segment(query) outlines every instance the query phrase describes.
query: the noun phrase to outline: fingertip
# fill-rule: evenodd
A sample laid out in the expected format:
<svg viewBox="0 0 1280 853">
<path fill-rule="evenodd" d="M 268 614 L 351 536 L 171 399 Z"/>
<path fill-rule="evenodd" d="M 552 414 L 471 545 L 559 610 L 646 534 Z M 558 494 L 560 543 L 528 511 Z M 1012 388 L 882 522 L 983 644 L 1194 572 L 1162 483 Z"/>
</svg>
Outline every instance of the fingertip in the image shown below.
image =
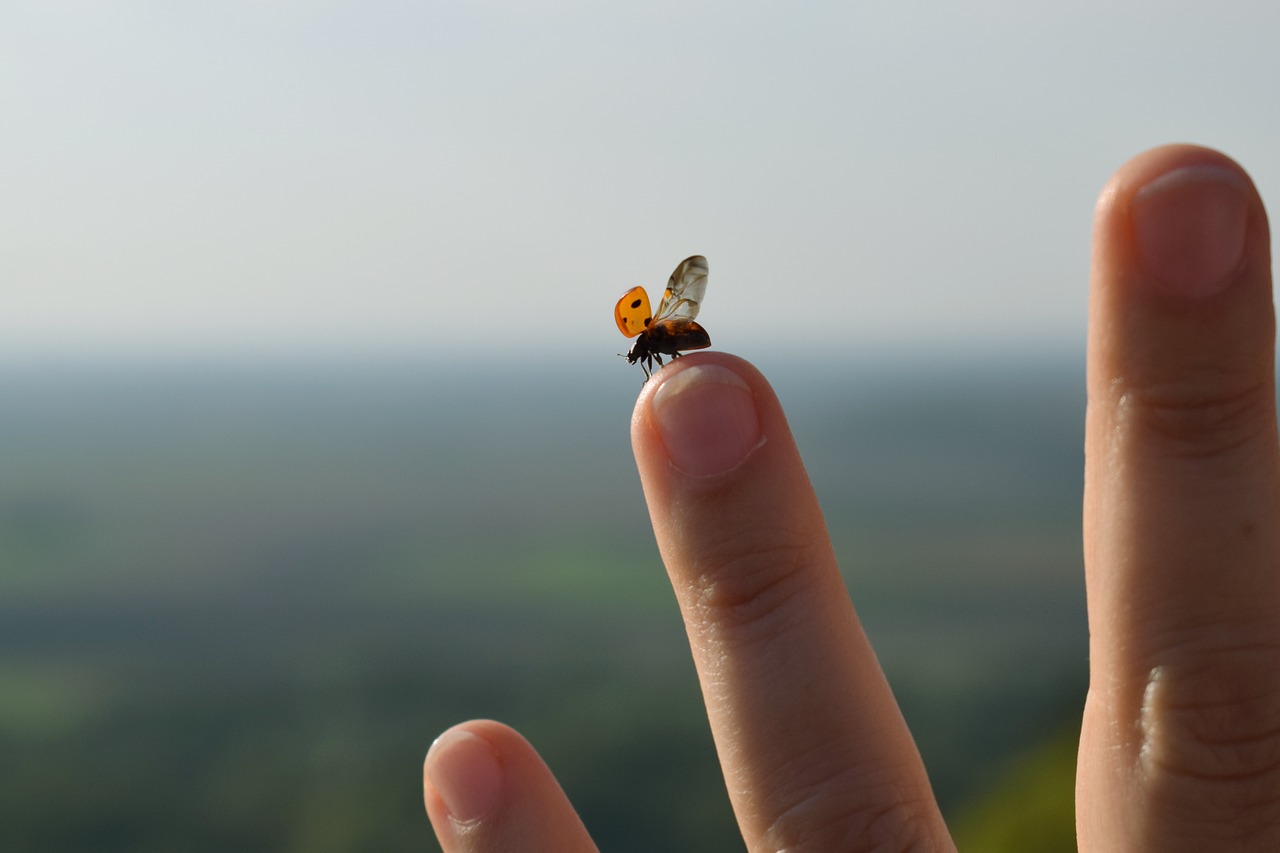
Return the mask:
<svg viewBox="0 0 1280 853">
<path fill-rule="evenodd" d="M 1193 302 L 1220 293 L 1235 284 L 1258 278 L 1248 274 L 1261 268 L 1259 253 L 1267 253 L 1269 244 L 1266 211 L 1248 172 L 1230 156 L 1211 148 L 1185 144 L 1159 146 L 1135 156 L 1118 169 L 1100 194 L 1095 217 L 1095 271 L 1120 273 L 1103 279 L 1162 298 Z"/>
<path fill-rule="evenodd" d="M 431 744 L 424 761 L 424 782 L 429 806 L 434 793 L 446 810 L 451 821 L 462 824 L 473 823 L 493 814 L 502 800 L 506 774 L 497 748 L 485 735 L 486 725 L 478 721 L 457 725 L 445 731 Z"/>
<path fill-rule="evenodd" d="M 778 417 L 778 408 L 771 388 L 757 369 L 743 359 L 724 353 L 700 353 L 685 357 L 659 371 L 643 389 L 635 407 L 632 422 L 632 443 L 643 471 L 647 462 L 658 461 L 688 479 L 715 479 L 740 467 L 767 439 Z"/>
<path fill-rule="evenodd" d="M 1274 329 L 1271 286 L 1269 229 L 1262 201 L 1246 171 L 1229 156 L 1210 148 L 1171 144 L 1142 153 L 1119 168 L 1101 195 L 1096 215 L 1090 317 L 1090 382 L 1098 393 L 1110 386 L 1122 394 L 1134 389 L 1165 395 L 1172 391 L 1179 395 L 1179 409 L 1204 410 L 1195 401 L 1238 397 L 1242 390 L 1269 384 Z"/>
<path fill-rule="evenodd" d="M 504 724 L 490 720 L 472 720 L 449 728 L 434 741 L 424 760 L 424 799 L 427 812 L 443 848 L 450 853 L 476 853 L 510 849 L 557 850 L 567 853 L 585 853 L 595 849 L 583 826 L 551 772 L 532 745 L 517 732 Z"/>
</svg>

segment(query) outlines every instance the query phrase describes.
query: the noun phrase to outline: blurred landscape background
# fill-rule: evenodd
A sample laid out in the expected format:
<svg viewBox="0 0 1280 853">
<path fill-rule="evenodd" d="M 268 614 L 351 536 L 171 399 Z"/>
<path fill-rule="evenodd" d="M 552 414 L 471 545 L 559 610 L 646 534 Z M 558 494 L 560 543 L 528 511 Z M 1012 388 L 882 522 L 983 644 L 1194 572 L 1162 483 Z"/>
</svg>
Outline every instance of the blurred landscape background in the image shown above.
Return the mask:
<svg viewBox="0 0 1280 853">
<path fill-rule="evenodd" d="M 641 373 L 613 357 L 541 371 L 517 363 L 444 370 L 429 364 L 293 365 L 50 365 L 0 369 L 0 848 L 14 850 L 162 850 L 323 851 L 436 849 L 421 806 L 420 762 L 433 736 L 460 719 L 492 716 L 519 727 L 551 763 L 604 851 L 739 850 L 676 605 L 658 558 L 629 448 L 628 421 Z M 1086 647 L 1079 540 L 1083 387 L 1078 363 L 821 364 L 765 359 L 815 482 L 851 592 L 918 740 L 949 819 L 978 833 L 1006 781 L 1071 737 L 1085 687 Z M 1036 789 L 1070 840 L 1071 746 Z M 998 824 L 1029 818 L 1045 833 L 1044 807 L 1026 804 L 1027 785 L 1017 784 Z"/>
</svg>

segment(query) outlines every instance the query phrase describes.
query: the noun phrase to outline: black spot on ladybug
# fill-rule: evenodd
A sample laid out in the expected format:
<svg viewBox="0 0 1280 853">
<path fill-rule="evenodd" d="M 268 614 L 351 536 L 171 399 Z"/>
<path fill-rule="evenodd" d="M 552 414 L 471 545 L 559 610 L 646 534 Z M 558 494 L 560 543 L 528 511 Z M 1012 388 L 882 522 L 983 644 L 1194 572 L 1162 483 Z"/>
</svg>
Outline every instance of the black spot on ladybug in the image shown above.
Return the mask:
<svg viewBox="0 0 1280 853">
<path fill-rule="evenodd" d="M 639 307 L 641 304 L 641 299 L 637 299 L 632 302 L 630 307 L 634 309 Z"/>
<path fill-rule="evenodd" d="M 647 327 L 649 326 L 652 320 L 652 318 L 650 317 L 646 317 L 644 321 L 644 326 Z"/>
</svg>

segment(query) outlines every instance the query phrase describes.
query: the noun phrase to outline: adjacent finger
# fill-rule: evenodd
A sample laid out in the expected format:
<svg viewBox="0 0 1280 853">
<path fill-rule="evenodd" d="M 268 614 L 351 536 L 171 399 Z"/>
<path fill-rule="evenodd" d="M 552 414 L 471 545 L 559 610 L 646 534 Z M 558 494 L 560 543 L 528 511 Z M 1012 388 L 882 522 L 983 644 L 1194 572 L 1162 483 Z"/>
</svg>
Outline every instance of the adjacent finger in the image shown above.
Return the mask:
<svg viewBox="0 0 1280 853">
<path fill-rule="evenodd" d="M 594 853 L 596 849 L 581 822 L 545 763 L 522 737 L 509 728 L 491 721 L 475 721 L 458 725 L 442 734 L 429 749 L 424 768 L 424 799 L 430 820 L 445 853 L 506 853 L 510 851 L 556 851 L 560 853 Z"/>
<path fill-rule="evenodd" d="M 1280 459 L 1276 438 L 1272 303 L 1268 229 L 1263 205 L 1246 173 L 1230 159 L 1211 150 L 1175 145 L 1149 152 L 1124 165 L 1103 193 L 1096 216 L 1089 349 L 1085 530 L 1092 675 L 1081 746 L 1078 821 L 1082 850 L 1280 850 L 1280 511 Z"/>
<path fill-rule="evenodd" d="M 632 439 L 656 535 L 684 618 L 731 800 L 750 851 L 952 849 L 920 758 L 853 609 L 830 547 L 824 522 L 777 399 L 763 377 L 744 361 L 721 353 L 699 353 L 659 371 L 640 396 L 633 419 Z"/>
</svg>

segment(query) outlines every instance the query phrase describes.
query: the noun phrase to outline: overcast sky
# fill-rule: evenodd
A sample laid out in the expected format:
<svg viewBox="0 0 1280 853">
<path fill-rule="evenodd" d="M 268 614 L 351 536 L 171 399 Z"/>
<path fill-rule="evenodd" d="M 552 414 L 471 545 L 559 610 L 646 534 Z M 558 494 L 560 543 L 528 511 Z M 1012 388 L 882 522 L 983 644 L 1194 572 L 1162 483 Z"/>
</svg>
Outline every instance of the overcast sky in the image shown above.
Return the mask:
<svg viewBox="0 0 1280 853">
<path fill-rule="evenodd" d="M 701 317 L 717 346 L 750 356 L 765 349 L 882 351 L 1071 350 L 1083 343 L 1090 218 L 1099 187 L 1128 156 L 1165 141 L 1202 141 L 1240 158 L 1273 204 L 1280 198 L 1280 4 L 1132 2 L 771 3 L 649 0 L 642 4 L 522 0 L 461 3 L 313 0 L 199 2 L 0 1 L 0 352 L 107 352 L 372 353 L 437 349 L 612 357 L 627 346 L 610 318 L 615 298 L 635 283 L 657 291 L 686 254 L 707 254 L 712 271 Z"/>
</svg>

